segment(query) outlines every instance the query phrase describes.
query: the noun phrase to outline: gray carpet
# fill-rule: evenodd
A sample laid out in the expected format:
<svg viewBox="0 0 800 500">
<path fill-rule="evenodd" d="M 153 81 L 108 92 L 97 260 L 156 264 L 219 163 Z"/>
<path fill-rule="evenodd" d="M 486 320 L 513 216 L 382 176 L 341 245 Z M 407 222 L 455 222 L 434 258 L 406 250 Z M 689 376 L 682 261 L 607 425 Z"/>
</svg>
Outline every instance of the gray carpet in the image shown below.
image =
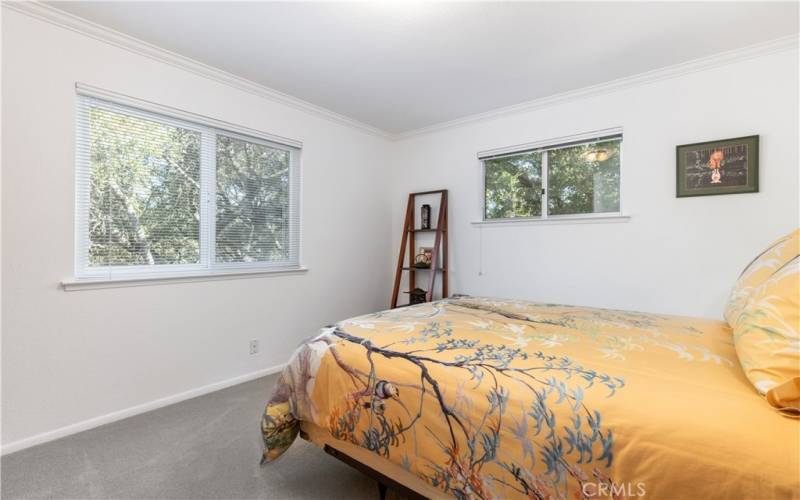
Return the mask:
<svg viewBox="0 0 800 500">
<path fill-rule="evenodd" d="M 287 453 L 275 462 L 259 467 L 261 449 L 259 427 L 260 416 L 276 377 L 271 376 L 243 384 L 2 457 L 2 499 L 25 498 L 82 499 L 95 498 L 158 499 L 260 499 L 339 498 L 376 500 L 378 496 L 375 482 L 301 439 L 297 440 Z"/>
</svg>

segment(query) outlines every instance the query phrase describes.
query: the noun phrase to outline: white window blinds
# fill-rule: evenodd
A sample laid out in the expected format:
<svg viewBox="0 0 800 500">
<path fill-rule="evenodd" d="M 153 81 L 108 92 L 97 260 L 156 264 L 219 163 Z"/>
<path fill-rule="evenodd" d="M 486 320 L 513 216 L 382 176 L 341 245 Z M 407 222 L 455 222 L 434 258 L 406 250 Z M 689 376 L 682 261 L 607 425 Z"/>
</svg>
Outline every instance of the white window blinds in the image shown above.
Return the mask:
<svg viewBox="0 0 800 500">
<path fill-rule="evenodd" d="M 285 144 L 249 130 L 202 117 L 143 102 L 115 102 L 79 88 L 77 118 L 76 164 L 76 276 L 80 279 L 119 279 L 152 275 L 190 275 L 269 270 L 299 269 L 300 235 L 300 197 L 299 144 Z"/>
</svg>

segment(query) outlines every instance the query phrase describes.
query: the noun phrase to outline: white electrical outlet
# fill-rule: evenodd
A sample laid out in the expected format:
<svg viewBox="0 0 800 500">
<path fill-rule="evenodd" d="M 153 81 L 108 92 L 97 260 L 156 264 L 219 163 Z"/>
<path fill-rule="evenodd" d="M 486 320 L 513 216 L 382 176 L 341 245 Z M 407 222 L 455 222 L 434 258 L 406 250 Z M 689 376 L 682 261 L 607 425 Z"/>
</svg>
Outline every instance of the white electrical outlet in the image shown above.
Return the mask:
<svg viewBox="0 0 800 500">
<path fill-rule="evenodd" d="M 249 349 L 250 355 L 258 354 L 259 350 L 259 341 L 255 339 L 254 339 L 250 341 L 249 345 Z"/>
</svg>

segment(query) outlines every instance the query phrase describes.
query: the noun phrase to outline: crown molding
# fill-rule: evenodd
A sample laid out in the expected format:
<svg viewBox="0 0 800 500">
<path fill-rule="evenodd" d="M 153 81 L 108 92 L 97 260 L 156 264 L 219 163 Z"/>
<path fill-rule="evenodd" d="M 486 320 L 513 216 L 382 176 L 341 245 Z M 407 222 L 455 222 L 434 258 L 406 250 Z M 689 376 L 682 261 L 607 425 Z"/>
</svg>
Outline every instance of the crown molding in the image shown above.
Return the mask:
<svg viewBox="0 0 800 500">
<path fill-rule="evenodd" d="M 764 42 L 688 61 L 646 72 L 602 83 L 532 100 L 517 104 L 467 116 L 444 122 L 392 135 L 393 140 L 401 140 L 483 121 L 487 121 L 510 115 L 565 103 L 572 101 L 622 90 L 707 70 L 754 58 L 788 50 L 797 49 L 800 35 L 794 34 Z"/>
<path fill-rule="evenodd" d="M 109 44 L 229 86 L 234 88 L 329 120 L 386 139 L 392 139 L 394 135 L 378 128 L 260 84 L 138 39 L 37 1 L 2 1 L 2 7 Z"/>
<path fill-rule="evenodd" d="M 799 35 L 795 34 L 626 77 L 594 85 L 560 93 L 399 133 L 391 133 L 268 87 L 135 38 L 34 0 L 28 1 L 1 1 L 3 7 L 155 60 L 196 74 L 240 90 L 329 120 L 381 138 L 397 141 L 501 117 L 631 88 L 719 67 L 749 59 L 798 48 Z"/>
</svg>

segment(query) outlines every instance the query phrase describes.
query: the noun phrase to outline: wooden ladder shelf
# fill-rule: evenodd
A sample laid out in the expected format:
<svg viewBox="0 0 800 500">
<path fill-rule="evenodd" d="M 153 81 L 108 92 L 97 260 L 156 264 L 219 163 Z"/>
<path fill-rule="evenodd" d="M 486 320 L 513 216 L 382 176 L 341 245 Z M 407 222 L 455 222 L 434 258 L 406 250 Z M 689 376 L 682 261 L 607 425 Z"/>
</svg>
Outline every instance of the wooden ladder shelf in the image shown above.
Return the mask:
<svg viewBox="0 0 800 500">
<path fill-rule="evenodd" d="M 416 288 L 416 271 L 422 271 L 428 272 L 428 285 L 425 298 L 426 302 L 430 302 L 433 298 L 434 288 L 437 273 L 442 273 L 442 298 L 448 297 L 448 244 L 447 229 L 448 219 L 447 215 L 448 197 L 448 190 L 435 190 L 422 192 L 409 193 L 399 255 L 397 263 L 395 278 L 391 302 L 391 308 L 396 308 L 403 274 L 404 270 L 409 273 L 408 280 L 409 289 L 408 294 Z M 415 229 L 415 219 L 416 197 L 440 194 L 437 223 L 435 227 L 428 229 Z M 421 268 L 415 267 L 415 234 L 431 232 L 435 233 L 434 244 L 432 252 L 430 268 Z M 407 249 L 411 250 L 408 254 L 407 266 L 403 265 Z M 441 250 L 441 267 L 439 262 L 440 248 Z"/>
</svg>

